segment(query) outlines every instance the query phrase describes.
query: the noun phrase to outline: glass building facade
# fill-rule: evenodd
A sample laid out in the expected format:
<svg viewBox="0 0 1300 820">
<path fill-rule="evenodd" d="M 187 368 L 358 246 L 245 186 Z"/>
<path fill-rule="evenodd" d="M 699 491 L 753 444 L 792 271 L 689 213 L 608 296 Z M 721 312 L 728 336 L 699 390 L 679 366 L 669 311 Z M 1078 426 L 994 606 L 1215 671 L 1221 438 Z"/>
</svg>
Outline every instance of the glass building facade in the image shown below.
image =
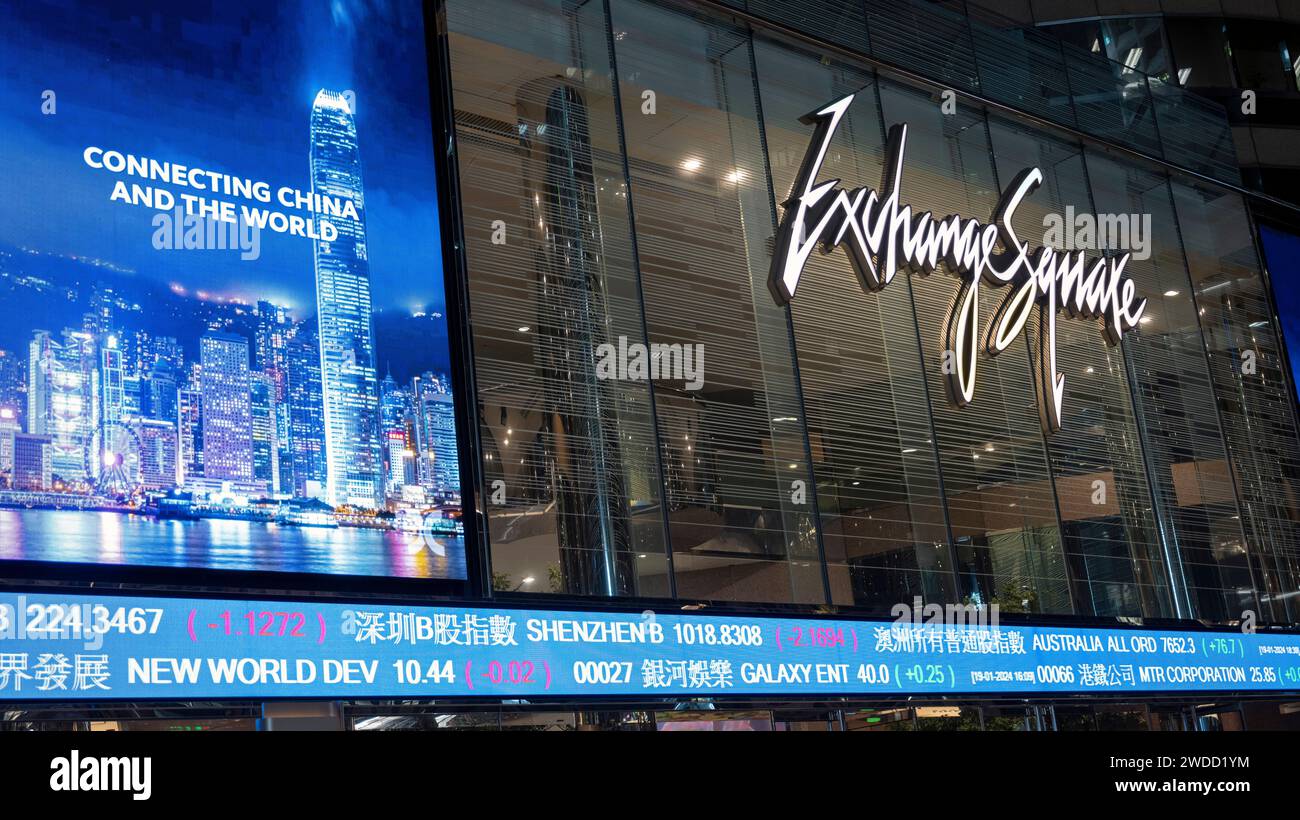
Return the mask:
<svg viewBox="0 0 1300 820">
<path fill-rule="evenodd" d="M 240 322 L 213 322 L 189 356 L 175 337 L 114 334 L 111 290 L 77 325 L 34 331 L 28 346 L 0 356 L 0 467 L 18 492 L 134 483 L 162 492 L 284 497 L 323 562 L 347 569 L 347 551 L 321 540 L 330 506 L 351 517 L 346 535 L 401 521 L 394 566 L 428 562 L 421 540 L 464 534 L 456 577 L 433 579 L 350 572 L 278 575 L 106 574 L 98 566 L 57 575 L 68 588 L 83 583 L 262 596 L 293 589 L 295 599 L 628 616 L 843 618 L 881 626 L 904 604 L 956 604 L 1025 626 L 1236 632 L 1238 625 L 1289 634 L 1300 626 L 1300 419 L 1283 326 L 1300 339 L 1300 310 L 1279 316 L 1283 278 L 1300 278 L 1300 210 L 1244 181 L 1229 116 L 1181 73 L 1188 50 L 1139 23 L 1042 24 L 1010 21 L 982 0 L 440 0 L 403 7 L 416 44 L 374 38 L 431 77 L 434 155 L 396 161 L 415 178 L 434 177 L 447 297 L 411 308 L 414 329 L 385 349 L 378 306 L 398 289 L 378 260 L 400 245 L 381 229 L 386 193 L 364 198 L 386 144 L 354 91 L 312 88 L 309 157 L 291 154 L 315 194 L 354 204 L 357 214 L 301 255 L 312 276 L 306 314 L 267 299 L 228 305 Z M 98 714 L 109 728 L 150 728 L 137 712 L 219 728 L 486 729 L 870 731 L 1287 728 L 1300 726 L 1294 689 L 1227 689 L 883 691 L 859 677 L 846 696 L 597 691 L 520 698 L 412 688 L 409 698 L 178 702 L 51 705 L 9 712 L 0 728 L 77 728 Z M 867 288 L 844 247 L 810 254 L 793 299 L 776 294 L 773 262 L 818 134 L 814 113 L 850 96 L 813 181 L 887 191 L 892 132 L 907 125 L 900 200 L 916 212 L 993 222 L 1020 174 L 1035 167 L 1043 178 L 1007 223 L 1028 245 L 1086 250 L 1089 259 L 1119 260 L 1146 305 L 1136 326 L 1111 345 L 1100 322 L 1060 312 L 1055 325 L 1055 370 L 1065 377 L 1058 430 L 1043 422 L 1042 308 L 999 356 L 980 354 L 972 402 L 951 400 L 949 321 L 963 293 L 959 271 L 900 272 L 887 287 Z M 393 349 L 428 342 L 426 317 L 448 322 L 450 362 L 402 362 Z M 976 297 L 979 343 L 1009 291 L 989 284 Z M 45 584 L 44 567 L 14 577 Z M 242 534 L 217 545 L 248 547 Z"/>
<path fill-rule="evenodd" d="M 600 601 L 633 600 L 887 614 L 897 602 L 998 603 L 1005 613 L 1291 624 L 1300 623 L 1300 451 L 1294 397 L 1248 202 L 1222 112 L 1196 94 L 1033 29 L 1001 27 L 964 3 L 653 3 L 646 0 L 447 0 L 442 9 L 454 147 L 457 223 L 474 378 L 475 499 L 493 595 Z M 779 304 L 767 286 L 779 222 L 814 134 L 804 115 L 853 93 L 817 179 L 878 188 L 890 126 L 908 124 L 903 201 L 916 210 L 988 220 L 1012 179 L 1026 167 L 1042 169 L 1043 185 L 1016 210 L 1013 228 L 1037 246 L 1057 215 L 1123 215 L 1133 227 L 1126 271 L 1148 303 L 1139 327 L 1110 347 L 1093 323 L 1059 318 L 1056 366 L 1066 377 L 1061 430 L 1046 434 L 1039 423 L 1033 333 L 996 358 L 980 357 L 975 401 L 957 408 L 945 393 L 943 330 L 959 281 L 944 268 L 929 276 L 901 274 L 889 288 L 866 293 L 844 251 L 812 254 L 793 302 Z M 984 288 L 979 315 L 992 316 L 1000 296 Z"/>
</svg>

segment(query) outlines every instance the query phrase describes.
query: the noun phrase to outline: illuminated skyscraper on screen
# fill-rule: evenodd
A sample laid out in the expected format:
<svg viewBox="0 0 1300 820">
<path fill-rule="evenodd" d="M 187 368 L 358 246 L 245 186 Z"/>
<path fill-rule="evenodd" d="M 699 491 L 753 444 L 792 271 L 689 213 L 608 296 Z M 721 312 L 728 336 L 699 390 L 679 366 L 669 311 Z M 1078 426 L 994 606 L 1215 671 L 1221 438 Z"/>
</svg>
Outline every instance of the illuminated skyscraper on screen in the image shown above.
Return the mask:
<svg viewBox="0 0 1300 820">
<path fill-rule="evenodd" d="M 79 481 L 95 475 L 98 469 L 98 456 L 92 443 L 98 420 L 96 393 L 95 340 L 86 333 L 65 328 L 60 339 L 45 330 L 37 330 L 29 345 L 28 388 L 28 433 L 49 437 L 51 470 L 64 481 Z"/>
<path fill-rule="evenodd" d="M 325 433 L 326 499 L 327 503 L 375 507 L 382 497 L 382 462 L 379 435 L 378 385 L 371 317 L 371 301 L 361 168 L 354 114 L 342 93 L 322 89 L 316 96 L 311 115 L 311 193 L 354 203 L 358 218 L 325 217 L 338 231 L 333 241 L 315 240 L 314 254 Z"/>
<path fill-rule="evenodd" d="M 254 442 L 253 415 L 250 385 L 248 340 L 240 335 L 217 331 L 210 331 L 200 339 L 203 452 L 204 474 L 206 478 L 246 483 L 254 479 Z"/>
<path fill-rule="evenodd" d="M 421 484 L 436 492 L 443 493 L 453 489 L 459 490 L 459 470 L 454 412 L 451 393 L 447 386 L 445 377 L 440 378 L 431 373 L 426 373 L 415 381 L 415 405 L 417 417 L 416 431 L 420 458 Z"/>
<path fill-rule="evenodd" d="M 287 429 L 290 481 L 282 486 L 282 490 L 301 498 L 322 498 L 325 490 L 325 459 L 324 446 L 325 436 L 323 416 L 320 356 L 316 345 L 307 333 L 301 333 L 288 342 L 286 349 L 286 383 Z"/>
</svg>

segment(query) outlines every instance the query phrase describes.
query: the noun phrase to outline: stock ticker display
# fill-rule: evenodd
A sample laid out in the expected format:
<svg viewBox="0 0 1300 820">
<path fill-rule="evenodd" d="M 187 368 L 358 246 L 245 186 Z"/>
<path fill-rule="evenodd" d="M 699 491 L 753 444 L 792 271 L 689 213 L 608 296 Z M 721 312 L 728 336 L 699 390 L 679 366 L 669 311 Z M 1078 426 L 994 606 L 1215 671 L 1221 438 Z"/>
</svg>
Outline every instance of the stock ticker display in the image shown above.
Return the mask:
<svg viewBox="0 0 1300 820">
<path fill-rule="evenodd" d="M 1089 693 L 1279 691 L 1300 689 L 1300 634 L 943 624 L 815 618 L 784 618 L 624 612 L 559 611 L 449 606 L 2 593 L 0 597 L 0 701 L 116 699 L 453 697 L 526 698 L 557 696 L 853 696 L 931 694 Z"/>
</svg>

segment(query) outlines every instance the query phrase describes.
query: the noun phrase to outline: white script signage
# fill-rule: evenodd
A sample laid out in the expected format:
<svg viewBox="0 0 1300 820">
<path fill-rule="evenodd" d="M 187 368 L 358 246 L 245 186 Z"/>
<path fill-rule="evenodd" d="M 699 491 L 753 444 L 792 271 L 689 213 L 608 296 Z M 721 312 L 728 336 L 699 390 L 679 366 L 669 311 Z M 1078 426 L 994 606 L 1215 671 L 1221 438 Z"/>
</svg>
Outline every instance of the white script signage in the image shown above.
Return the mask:
<svg viewBox="0 0 1300 820">
<path fill-rule="evenodd" d="M 793 299 L 807 260 L 816 246 L 826 254 L 843 245 L 864 291 L 877 291 L 887 286 L 899 270 L 927 276 L 942 263 L 962 281 L 946 322 L 944 350 L 951 353 L 952 367 L 944 367 L 949 397 L 960 407 L 970 403 L 975 393 L 978 347 L 994 357 L 1010 347 L 1039 307 L 1035 357 L 1041 422 L 1048 433 L 1060 429 L 1065 380 L 1056 363 L 1056 314 L 1099 320 L 1107 343 L 1117 345 L 1123 333 L 1137 326 L 1147 302 L 1138 298 L 1134 281 L 1123 272 L 1130 254 L 1088 260 L 1084 252 L 1032 246 L 1018 237 L 1011 224 L 1016 209 L 1044 180 L 1039 168 L 1024 169 L 1005 189 L 988 223 L 955 215 L 939 218 L 902 203 L 903 169 L 908 126 L 896 125 L 889 130 L 882 183 L 878 191 L 863 187 L 845 191 L 837 178 L 818 182 L 818 175 L 839 122 L 855 97 L 851 94 L 801 119 L 817 127 L 784 210 L 777 237 L 769 285 L 778 304 Z M 1010 289 L 980 335 L 979 291 L 981 284 Z"/>
</svg>

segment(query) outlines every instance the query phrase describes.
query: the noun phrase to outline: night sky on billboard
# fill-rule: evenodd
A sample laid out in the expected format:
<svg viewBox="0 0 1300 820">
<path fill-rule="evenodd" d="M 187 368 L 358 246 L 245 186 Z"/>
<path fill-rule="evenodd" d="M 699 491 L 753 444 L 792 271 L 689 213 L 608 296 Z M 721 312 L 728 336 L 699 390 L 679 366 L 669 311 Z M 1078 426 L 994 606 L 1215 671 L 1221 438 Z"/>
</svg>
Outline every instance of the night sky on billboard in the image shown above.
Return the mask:
<svg viewBox="0 0 1300 820">
<path fill-rule="evenodd" d="M 0 242 L 54 253 L 102 260 L 157 281 L 250 301 L 269 297 L 302 309 L 314 300 L 309 244 L 291 236 L 265 236 L 255 283 L 236 254 L 190 253 L 179 263 L 151 247 L 151 211 L 110 202 L 111 180 L 82 164 L 81 151 L 91 145 L 299 188 L 308 188 L 308 118 L 317 89 L 353 90 L 364 175 L 374 301 L 376 308 L 444 310 L 421 13 L 418 2 L 384 4 L 313 1 L 265 3 L 241 1 L 216 5 L 149 2 L 129 5 L 13 3 L 0 39 L 0 153 L 7 158 L 0 185 Z M 42 114 L 41 95 L 47 89 L 56 93 L 56 114 Z"/>
</svg>

